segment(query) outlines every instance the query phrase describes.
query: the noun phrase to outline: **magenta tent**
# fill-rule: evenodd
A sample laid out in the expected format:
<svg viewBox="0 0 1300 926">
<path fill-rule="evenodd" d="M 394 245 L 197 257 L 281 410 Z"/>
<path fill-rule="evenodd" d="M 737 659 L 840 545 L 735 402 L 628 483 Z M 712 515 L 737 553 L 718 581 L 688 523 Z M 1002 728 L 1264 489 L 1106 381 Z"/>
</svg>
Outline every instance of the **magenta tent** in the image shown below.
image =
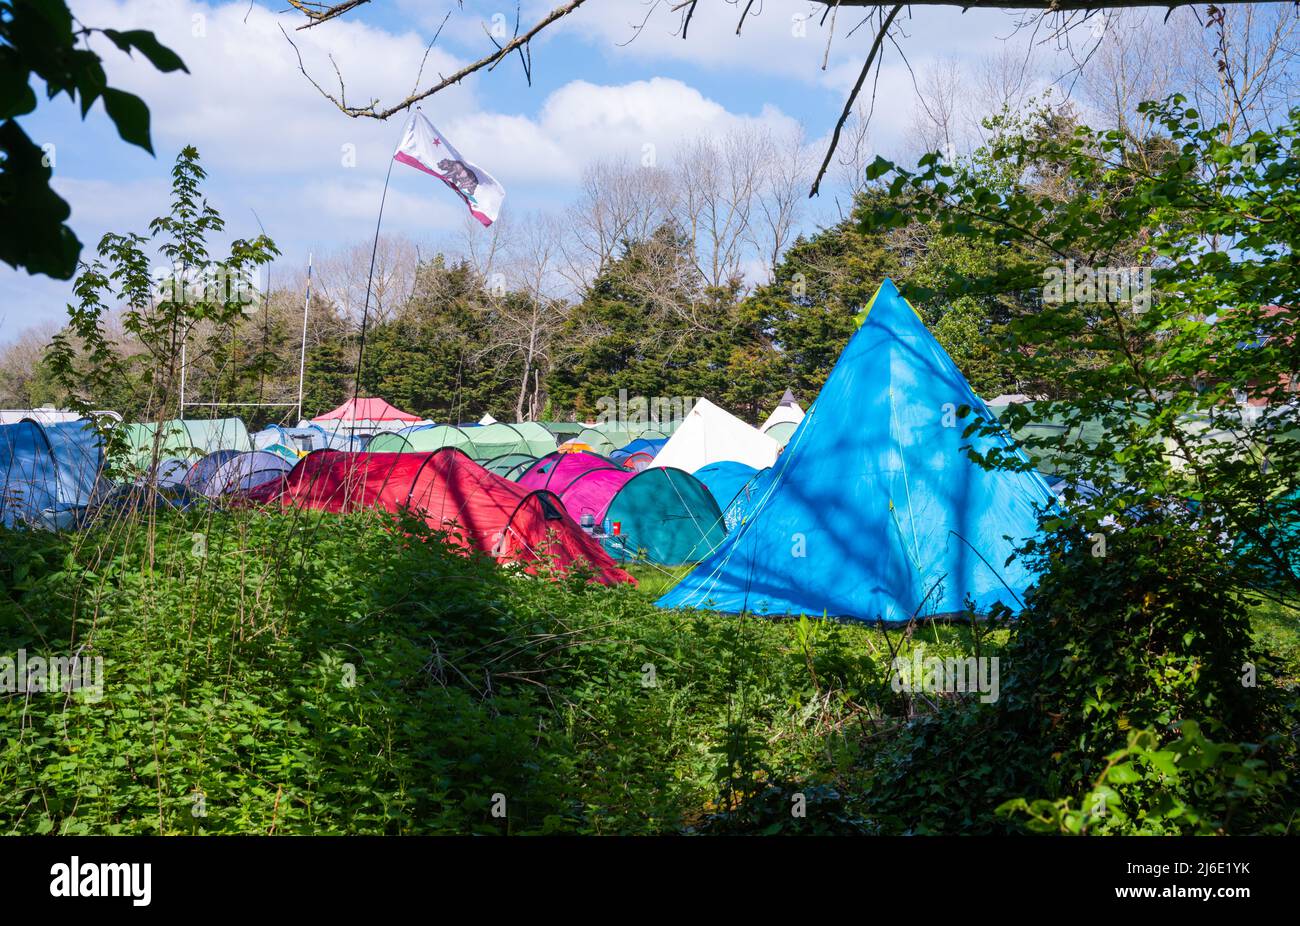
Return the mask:
<svg viewBox="0 0 1300 926">
<path fill-rule="evenodd" d="M 558 496 L 572 518 L 603 542 L 605 550 L 621 562 L 646 561 L 665 566 L 699 561 L 721 543 L 726 534 L 720 510 L 705 485 L 683 470 L 659 466 L 637 473 L 594 453 L 556 453 L 541 459 L 520 477 L 519 486 L 531 490 L 547 490 Z"/>
<path fill-rule="evenodd" d="M 602 520 L 614 496 L 635 474 L 598 455 L 582 452 L 550 454 L 540 460 L 519 478 L 518 483 L 529 490 L 546 489 L 558 495 L 575 521 L 582 525 L 584 515 L 590 515 L 597 524 Z"/>
</svg>

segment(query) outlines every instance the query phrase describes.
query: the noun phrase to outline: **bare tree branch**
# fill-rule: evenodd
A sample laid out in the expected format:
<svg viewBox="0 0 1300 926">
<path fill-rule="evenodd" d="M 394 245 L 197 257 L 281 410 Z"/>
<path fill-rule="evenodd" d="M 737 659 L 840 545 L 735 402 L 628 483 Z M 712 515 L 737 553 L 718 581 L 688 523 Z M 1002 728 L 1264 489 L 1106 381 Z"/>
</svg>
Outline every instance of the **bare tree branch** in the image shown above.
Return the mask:
<svg viewBox="0 0 1300 926">
<path fill-rule="evenodd" d="M 825 157 L 816 175 L 810 191 L 810 197 L 817 194 L 821 180 L 825 174 L 838 144 L 842 128 L 852 113 L 854 103 L 876 58 L 884 38 L 898 13 L 902 10 L 904 4 L 896 4 L 884 19 L 873 43 L 863 67 L 846 103 L 844 110 L 837 123 Z"/>
<path fill-rule="evenodd" d="M 337 96 L 325 91 L 307 72 L 298 53 L 300 70 L 322 95 L 344 113 L 353 118 L 364 117 L 385 120 L 448 87 L 459 83 L 467 77 L 485 68 L 490 69 L 518 49 L 523 50 L 533 38 L 555 22 L 582 6 L 587 0 L 569 0 L 539 20 L 525 33 L 498 47 L 490 54 L 472 63 L 425 89 L 413 93 L 399 103 L 382 109 L 376 99 L 364 106 L 348 106 L 341 93 Z M 289 1 L 312 19 L 311 26 L 335 17 L 370 0 L 352 0 L 321 12 L 309 12 L 299 0 Z"/>
</svg>

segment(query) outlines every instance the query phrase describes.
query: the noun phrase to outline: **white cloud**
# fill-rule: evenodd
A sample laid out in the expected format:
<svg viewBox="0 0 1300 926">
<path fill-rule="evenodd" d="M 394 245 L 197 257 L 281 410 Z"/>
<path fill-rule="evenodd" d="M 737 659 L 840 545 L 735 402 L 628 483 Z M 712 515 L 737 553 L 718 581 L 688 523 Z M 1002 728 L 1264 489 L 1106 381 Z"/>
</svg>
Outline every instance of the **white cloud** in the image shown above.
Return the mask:
<svg viewBox="0 0 1300 926">
<path fill-rule="evenodd" d="M 193 0 L 79 0 L 75 11 L 82 21 L 97 27 L 149 28 L 183 57 L 192 74 L 159 74 L 145 62 L 103 47 L 111 83 L 140 94 L 151 107 L 156 160 L 115 139 L 102 112 L 81 123 L 71 106 L 52 107 L 43 127 L 61 147 L 55 186 L 73 206 L 73 224 L 89 255 L 103 231 L 145 230 L 150 219 L 167 209 L 170 161 L 182 144 L 196 144 L 210 176 L 204 191 L 227 219 L 230 238 L 256 233 L 253 210 L 283 251 L 282 268 L 304 266 L 307 252 L 327 253 L 372 235 L 385 169 L 399 129 L 398 121 L 351 120 L 329 105 L 299 72 L 296 56 L 277 28 L 281 20 L 290 31 L 300 20 L 243 3 L 210 6 Z M 660 163 L 668 164 L 679 144 L 693 137 L 761 123 L 782 131 L 794 127 L 795 119 L 769 106 L 750 114 L 736 113 L 680 80 L 655 78 L 619 84 L 574 80 L 528 102 L 537 107 L 533 115 L 494 111 L 481 102 L 472 83 L 438 95 L 426 111 L 468 157 L 492 171 L 509 189 L 508 211 L 524 211 L 561 204 L 590 161 L 613 154 L 641 158 L 644 145 L 654 145 Z M 346 18 L 325 28 L 291 32 L 318 80 L 333 79 L 332 53 L 347 81 L 349 100 L 402 98 L 410 89 L 428 40 L 409 32 L 398 34 Z M 439 184 L 398 165 L 388 194 L 383 229 L 422 241 L 445 239 L 462 229 L 465 212 L 460 202 Z M 8 340 L 29 324 L 61 319 L 72 286 L 0 268 L 0 340 Z M 425 76 L 459 67 L 458 61 L 436 48 L 425 65 Z M 343 166 L 343 144 L 356 144 L 356 167 Z"/>
<path fill-rule="evenodd" d="M 340 171 L 343 167 L 343 145 L 354 145 L 359 164 L 384 162 L 400 126 L 369 119 L 350 119 L 325 100 L 300 72 L 296 54 L 280 30 L 281 24 L 297 46 L 309 74 L 326 90 L 337 95 L 338 83 L 331 57 L 345 80 L 347 103 L 355 106 L 375 98 L 390 104 L 407 97 L 423 59 L 427 43 L 415 32 L 391 33 L 348 17 L 324 27 L 295 32 L 302 19 L 298 14 L 279 16 L 256 4 L 238 3 L 211 6 L 192 0 L 81 0 L 75 4 L 78 17 L 94 26 L 148 28 L 184 59 L 191 75 L 159 73 L 138 55 L 129 60 L 110 47 L 101 49 L 112 82 L 145 98 L 152 113 L 156 149 L 161 151 L 195 143 L 212 167 L 270 172 Z M 473 85 L 465 84 L 438 95 L 438 113 L 455 115 L 475 107 Z M 439 47 L 430 51 L 424 74 L 453 71 L 463 64 Z"/>
<path fill-rule="evenodd" d="M 97 38 L 112 83 L 142 95 L 151 108 L 156 161 L 113 138 L 101 111 L 82 123 L 66 102 L 49 103 L 32 123 L 61 150 L 56 185 L 73 206 L 73 227 L 89 248 L 105 230 L 144 230 L 148 219 L 166 209 L 169 161 L 183 144 L 198 145 L 209 176 L 207 191 L 237 236 L 254 232 L 253 209 L 284 251 L 283 266 L 302 266 L 308 250 L 328 252 L 369 237 L 400 120 L 349 119 L 324 99 L 299 72 L 297 57 L 279 29 L 283 24 L 303 54 L 308 72 L 331 91 L 337 84 L 331 54 L 346 82 L 348 102 L 400 100 L 411 91 L 427 47 L 447 8 L 457 11 L 424 65 L 424 85 L 438 73 L 450 73 L 490 47 L 481 25 L 485 12 L 460 11 L 454 0 L 394 0 L 389 7 L 368 6 L 319 28 L 295 31 L 303 17 L 242 0 L 225 4 L 186 0 L 72 0 L 77 17 L 90 26 L 148 28 L 183 57 L 192 74 L 159 74 L 137 54 L 132 60 Z M 490 170 L 509 190 L 508 212 L 548 208 L 565 202 L 586 165 L 603 156 L 642 157 L 651 145 L 660 164 L 669 165 L 683 141 L 760 124 L 782 133 L 794 130 L 803 115 L 785 94 L 785 111 L 764 102 L 762 90 L 744 91 L 753 76 L 782 80 L 818 103 L 805 130 L 819 156 L 832 122 L 823 115 L 847 95 L 871 40 L 869 25 L 848 36 L 862 11 L 841 7 L 827 70 L 821 68 L 828 31 L 813 18 L 800 38 L 791 17 L 822 12 L 818 4 L 772 0 L 735 35 L 741 5 L 706 1 L 698 6 L 686 41 L 674 34 L 679 19 L 660 3 L 643 31 L 628 43 L 650 6 L 640 0 L 603 0 L 585 5 L 534 42 L 534 64 L 560 80 L 548 94 L 515 95 L 516 82 L 498 74 L 477 76 L 430 99 L 425 111 L 470 159 Z M 902 44 L 918 74 L 936 60 L 954 56 L 971 63 L 1001 47 L 1010 20 L 998 13 L 925 9 L 908 19 Z M 420 241 L 444 239 L 463 227 L 464 207 L 436 182 L 398 166 L 388 196 L 384 228 Z M 60 317 L 71 287 L 0 268 L 0 341 L 11 337 L 26 323 Z M 871 142 L 888 156 L 897 152 L 915 107 L 911 75 L 891 46 L 880 77 Z M 528 0 L 523 13 L 525 27 L 552 7 L 552 0 Z M 355 167 L 345 166 L 345 145 L 355 146 Z"/>
<path fill-rule="evenodd" d="M 470 158 L 477 158 L 499 178 L 523 182 L 574 183 L 586 165 L 599 158 L 622 155 L 639 160 L 651 150 L 659 163 L 668 163 L 682 144 L 702 135 L 716 135 L 759 124 L 780 132 L 791 132 L 799 123 L 773 107 L 765 107 L 756 115 L 736 114 L 682 81 L 660 78 L 617 85 L 597 85 L 584 80 L 572 81 L 548 95 L 536 118 L 482 114 L 454 122 L 448 131 Z"/>
<path fill-rule="evenodd" d="M 830 25 L 819 25 L 824 6 L 809 2 L 771 2 L 754 5 L 738 36 L 736 31 L 745 4 L 704 2 L 695 7 L 685 38 L 681 37 L 682 12 L 671 9 L 677 4 L 645 2 L 641 0 L 617 0 L 613 2 L 589 3 L 559 22 L 556 31 L 583 38 L 613 56 L 651 62 L 680 61 L 702 66 L 784 75 L 815 83 L 825 50 Z M 851 26 L 850 11 L 842 10 L 836 31 L 838 38 L 832 45 L 832 59 L 856 52 L 861 44 L 861 31 L 851 39 L 844 37 Z M 537 0 L 532 5 L 534 20 L 549 3 Z"/>
</svg>

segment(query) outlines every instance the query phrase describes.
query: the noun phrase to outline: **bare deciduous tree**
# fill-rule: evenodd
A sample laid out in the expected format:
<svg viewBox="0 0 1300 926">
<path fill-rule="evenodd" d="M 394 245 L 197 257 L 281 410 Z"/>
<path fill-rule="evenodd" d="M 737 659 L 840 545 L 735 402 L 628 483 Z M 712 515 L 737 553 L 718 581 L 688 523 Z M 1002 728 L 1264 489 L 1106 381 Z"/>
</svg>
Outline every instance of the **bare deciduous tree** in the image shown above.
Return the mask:
<svg viewBox="0 0 1300 926">
<path fill-rule="evenodd" d="M 925 69 L 918 77 L 915 89 L 917 106 L 908 133 L 912 147 L 919 153 L 941 151 L 950 159 L 954 158 L 959 150 L 966 147 L 964 110 L 970 105 L 964 93 L 964 77 L 959 63 L 953 59 L 942 59 Z"/>
<path fill-rule="evenodd" d="M 509 295 L 493 298 L 493 350 L 499 357 L 520 363 L 520 380 L 515 410 L 516 420 L 537 420 L 545 401 L 540 383 L 550 367 L 555 336 L 567 317 L 567 303 L 555 295 L 559 284 L 558 278 L 563 257 L 561 243 L 562 220 L 547 216 L 534 216 L 520 223 L 509 257 L 507 275 Z"/>
<path fill-rule="evenodd" d="M 417 259 L 416 245 L 404 235 L 380 235 L 374 255 L 374 274 L 369 297 L 369 319 L 371 323 L 388 321 L 408 298 L 412 290 Z M 317 286 L 322 296 L 333 302 L 347 319 L 359 326 L 366 303 L 366 291 L 374 243 L 366 240 L 320 260 L 316 274 Z"/>
<path fill-rule="evenodd" d="M 653 165 L 644 165 L 628 159 L 604 159 L 592 163 L 584 172 L 577 200 L 566 212 L 567 230 L 564 241 L 564 274 L 576 290 L 585 292 L 597 274 L 617 256 L 626 243 L 646 239 L 675 213 L 675 193 L 673 179 L 665 170 Z"/>
<path fill-rule="evenodd" d="M 751 225 L 751 242 L 766 271 L 766 281 L 771 281 L 782 256 L 794 237 L 802 216 L 804 194 L 812 169 L 812 157 L 804 145 L 802 132 L 793 131 L 784 135 L 769 133 L 765 161 L 762 168 Z"/>
</svg>

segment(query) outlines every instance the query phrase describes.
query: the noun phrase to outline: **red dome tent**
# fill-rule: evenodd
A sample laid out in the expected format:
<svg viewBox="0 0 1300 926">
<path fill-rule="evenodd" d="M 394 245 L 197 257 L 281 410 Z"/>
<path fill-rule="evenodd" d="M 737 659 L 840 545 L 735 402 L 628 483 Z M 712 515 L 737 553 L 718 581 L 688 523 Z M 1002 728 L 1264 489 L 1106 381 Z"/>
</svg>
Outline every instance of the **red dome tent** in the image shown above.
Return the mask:
<svg viewBox="0 0 1300 926">
<path fill-rule="evenodd" d="M 486 552 L 504 562 L 522 563 L 532 572 L 539 560 L 548 560 L 563 570 L 585 560 L 604 584 L 633 580 L 616 566 L 612 558 L 567 515 L 561 502 L 551 492 L 528 490 L 479 466 L 457 448 L 444 448 L 431 453 L 359 453 L 317 451 L 300 460 L 277 491 L 252 494 L 253 499 L 288 506 L 338 512 L 377 507 L 391 512 L 408 508 L 420 514 L 431 527 L 449 532 L 454 543 Z"/>
</svg>

